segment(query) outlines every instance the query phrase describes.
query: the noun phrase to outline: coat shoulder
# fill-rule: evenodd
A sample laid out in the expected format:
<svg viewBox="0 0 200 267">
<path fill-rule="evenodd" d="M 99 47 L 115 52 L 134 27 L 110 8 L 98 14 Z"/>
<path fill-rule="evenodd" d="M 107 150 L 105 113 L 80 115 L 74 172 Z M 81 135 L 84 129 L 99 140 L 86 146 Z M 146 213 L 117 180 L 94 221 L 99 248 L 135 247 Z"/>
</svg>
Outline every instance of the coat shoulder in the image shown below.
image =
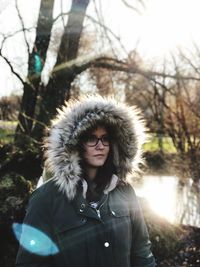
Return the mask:
<svg viewBox="0 0 200 267">
<path fill-rule="evenodd" d="M 125 184 L 120 184 L 111 192 L 110 197 L 110 203 L 113 203 L 111 204 L 116 205 L 116 203 L 118 203 L 117 205 L 120 205 L 120 203 L 128 207 L 137 203 L 137 197 L 133 188 L 129 183 L 123 183 Z"/>
<path fill-rule="evenodd" d="M 53 179 L 51 179 L 47 181 L 33 191 L 32 195 L 38 194 L 38 195 L 42 194 L 40 195 L 50 194 L 56 192 L 57 190 L 55 182 Z"/>
<path fill-rule="evenodd" d="M 53 180 L 49 180 L 42 185 L 34 190 L 31 195 L 29 201 L 29 206 L 31 202 L 39 205 L 45 205 L 50 203 L 52 199 L 54 199 L 59 192 L 57 187 L 54 181 Z"/>
<path fill-rule="evenodd" d="M 118 185 L 116 188 L 117 192 L 122 195 L 126 198 L 130 199 L 130 197 L 132 198 L 136 197 L 135 191 L 131 184 L 127 182 L 126 183 Z"/>
</svg>

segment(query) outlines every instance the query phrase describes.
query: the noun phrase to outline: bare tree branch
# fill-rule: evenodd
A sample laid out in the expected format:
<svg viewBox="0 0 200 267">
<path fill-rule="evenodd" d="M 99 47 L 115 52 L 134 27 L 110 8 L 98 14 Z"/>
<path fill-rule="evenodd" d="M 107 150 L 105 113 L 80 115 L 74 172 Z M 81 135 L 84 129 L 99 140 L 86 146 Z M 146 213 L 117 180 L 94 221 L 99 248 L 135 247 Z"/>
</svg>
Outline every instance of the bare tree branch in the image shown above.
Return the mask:
<svg viewBox="0 0 200 267">
<path fill-rule="evenodd" d="M 187 80 L 200 81 L 200 77 L 190 76 L 185 76 L 178 73 L 173 74 L 142 69 L 136 66 L 131 66 L 133 65 L 128 64 L 124 61 L 118 60 L 117 59 L 104 56 L 95 56 L 91 57 L 87 56 L 86 58 L 84 57 L 79 57 L 73 60 L 68 61 L 63 63 L 56 66 L 52 72 L 52 74 L 61 71 L 68 70 L 70 69 L 74 71 L 76 75 L 81 73 L 87 69 L 91 67 L 100 68 L 104 68 L 116 71 L 126 72 L 127 73 L 140 75 L 150 80 L 155 80 L 156 77 L 166 78 L 170 78 L 174 80 L 178 80 L 176 79 L 183 80 Z M 38 75 L 33 75 L 30 80 L 32 81 L 33 80 L 38 78 Z M 161 85 L 163 85 L 157 81 L 155 82 L 158 83 Z"/>
<path fill-rule="evenodd" d="M 115 49 L 113 47 L 113 43 L 109 35 L 109 34 L 116 39 L 118 43 L 127 57 L 128 53 L 128 52 L 124 45 L 122 43 L 120 37 L 115 34 L 109 27 L 107 27 L 105 22 L 104 17 L 102 14 L 101 8 L 100 8 L 99 12 L 98 10 L 96 2 L 96 0 L 93 0 L 95 9 L 97 15 L 98 21 L 96 21 L 93 17 L 89 16 L 87 17 L 89 18 L 95 23 L 99 25 L 103 30 L 107 39 L 109 42 L 112 49 L 113 53 L 117 58 L 118 54 L 117 56 Z M 101 5 L 99 6 L 101 7 Z"/>
<path fill-rule="evenodd" d="M 71 12 L 71 11 L 67 12 L 62 12 L 53 19 L 53 23 L 57 22 L 60 18 L 61 16 L 61 19 L 65 16 L 69 15 Z"/>
<path fill-rule="evenodd" d="M 194 71 L 199 75 L 200 75 L 200 67 L 195 65 L 190 58 L 186 56 L 186 54 L 181 51 L 179 51 L 181 58 L 185 61 L 186 61 L 187 64 L 191 66 Z"/>
<path fill-rule="evenodd" d="M 138 8 L 134 6 L 127 2 L 129 1 L 126 0 L 121 0 L 125 6 L 133 10 L 133 11 L 139 13 L 137 14 L 141 14 L 141 13 Z M 144 5 L 145 6 L 143 1 L 141 0 L 136 1 L 139 2 L 143 7 L 144 9 Z"/>
<path fill-rule="evenodd" d="M 11 63 L 8 59 L 8 58 L 3 55 L 2 56 L 2 51 L 0 48 L 0 55 L 8 65 L 9 66 L 11 71 L 20 81 L 24 86 L 25 83 L 21 77 L 14 69 Z"/>
<path fill-rule="evenodd" d="M 22 26 L 22 30 L 24 35 L 24 39 L 26 44 L 28 54 L 30 54 L 30 48 L 29 43 L 27 39 L 25 27 L 24 22 L 19 9 L 18 4 L 18 0 L 15 0 L 15 5 L 18 15 L 19 18 Z"/>
<path fill-rule="evenodd" d="M 3 39 L 1 44 L 1 48 L 0 49 L 3 49 L 3 46 L 5 42 L 7 39 L 12 37 L 17 34 L 22 32 L 22 29 L 20 29 L 18 30 L 6 35 L 1 33 L 0 34 L 1 35 Z M 37 27 L 31 27 L 29 28 L 24 28 L 24 31 L 31 31 Z"/>
<path fill-rule="evenodd" d="M 100 10 L 98 10 L 96 0 L 93 0 L 95 12 L 97 16 L 98 20 L 97 22 L 98 23 L 94 22 L 100 26 L 103 31 L 104 34 L 110 45 L 113 55 L 115 55 L 116 58 L 117 56 L 116 52 L 112 44 L 111 37 L 110 39 L 109 33 L 111 33 L 112 37 L 113 35 L 116 40 L 117 38 L 117 40 L 120 44 L 123 49 L 126 53 L 127 54 L 125 47 L 123 47 L 121 43 L 120 38 L 115 35 L 112 34 L 114 33 L 110 30 L 111 29 L 107 27 L 104 19 L 101 13 L 101 4 L 99 0 Z M 104 40 L 104 37 L 102 36 L 101 40 Z"/>
</svg>

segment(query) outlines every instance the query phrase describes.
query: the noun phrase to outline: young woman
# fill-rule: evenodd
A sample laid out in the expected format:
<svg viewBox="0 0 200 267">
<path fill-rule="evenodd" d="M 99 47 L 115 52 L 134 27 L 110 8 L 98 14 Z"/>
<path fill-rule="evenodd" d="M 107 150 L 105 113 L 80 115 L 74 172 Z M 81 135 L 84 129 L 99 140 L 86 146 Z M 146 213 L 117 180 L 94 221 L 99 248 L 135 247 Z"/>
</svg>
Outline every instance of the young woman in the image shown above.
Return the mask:
<svg viewBox="0 0 200 267">
<path fill-rule="evenodd" d="M 45 144 L 46 150 L 45 154 L 46 158 L 45 167 L 51 178 L 36 190 L 31 197 L 22 229 L 22 233 L 20 241 L 20 246 L 16 262 L 17 266 L 38 267 L 150 267 L 155 267 L 155 261 L 150 249 L 150 242 L 146 226 L 134 191 L 126 180 L 127 174 L 138 170 L 138 165 L 141 161 L 141 147 L 144 141 L 144 128 L 137 111 L 110 98 L 103 98 L 99 96 L 92 96 L 76 101 L 69 101 L 59 112 L 51 127 Z"/>
</svg>

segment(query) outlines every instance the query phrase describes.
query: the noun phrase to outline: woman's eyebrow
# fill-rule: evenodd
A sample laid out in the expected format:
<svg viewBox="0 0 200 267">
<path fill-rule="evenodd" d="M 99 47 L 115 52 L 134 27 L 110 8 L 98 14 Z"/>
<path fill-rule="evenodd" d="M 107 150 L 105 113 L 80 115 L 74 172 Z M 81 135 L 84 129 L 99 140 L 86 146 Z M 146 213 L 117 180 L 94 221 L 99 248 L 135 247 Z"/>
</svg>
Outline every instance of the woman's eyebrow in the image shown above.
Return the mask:
<svg viewBox="0 0 200 267">
<path fill-rule="evenodd" d="M 109 135 L 107 134 L 100 135 L 98 136 L 94 134 L 90 136 L 92 136 L 96 137 L 96 138 L 109 137 Z"/>
</svg>

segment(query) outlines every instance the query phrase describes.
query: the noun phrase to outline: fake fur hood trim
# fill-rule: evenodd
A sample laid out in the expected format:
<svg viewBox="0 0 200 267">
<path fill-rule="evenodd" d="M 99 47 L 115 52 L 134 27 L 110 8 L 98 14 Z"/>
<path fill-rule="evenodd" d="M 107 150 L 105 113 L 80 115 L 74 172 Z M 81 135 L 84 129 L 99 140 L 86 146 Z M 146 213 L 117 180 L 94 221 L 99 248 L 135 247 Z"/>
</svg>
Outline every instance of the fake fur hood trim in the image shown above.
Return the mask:
<svg viewBox="0 0 200 267">
<path fill-rule="evenodd" d="M 142 160 L 142 146 L 145 140 L 145 128 L 138 109 L 134 107 L 129 107 L 122 103 L 117 102 L 114 98 L 97 96 L 87 96 L 83 97 L 78 100 L 71 100 L 65 103 L 63 107 L 59 109 L 56 118 L 52 122 L 49 134 L 45 141 L 45 155 L 46 159 L 45 164 L 46 171 L 52 173 L 55 181 L 60 191 L 64 193 L 70 201 L 75 197 L 78 183 L 82 179 L 81 175 L 80 158 L 77 149 L 80 135 L 92 127 L 98 122 L 109 126 L 114 136 L 111 149 L 113 150 L 113 162 L 116 167 L 119 180 L 126 180 L 127 173 L 138 171 L 138 165 Z"/>
</svg>

